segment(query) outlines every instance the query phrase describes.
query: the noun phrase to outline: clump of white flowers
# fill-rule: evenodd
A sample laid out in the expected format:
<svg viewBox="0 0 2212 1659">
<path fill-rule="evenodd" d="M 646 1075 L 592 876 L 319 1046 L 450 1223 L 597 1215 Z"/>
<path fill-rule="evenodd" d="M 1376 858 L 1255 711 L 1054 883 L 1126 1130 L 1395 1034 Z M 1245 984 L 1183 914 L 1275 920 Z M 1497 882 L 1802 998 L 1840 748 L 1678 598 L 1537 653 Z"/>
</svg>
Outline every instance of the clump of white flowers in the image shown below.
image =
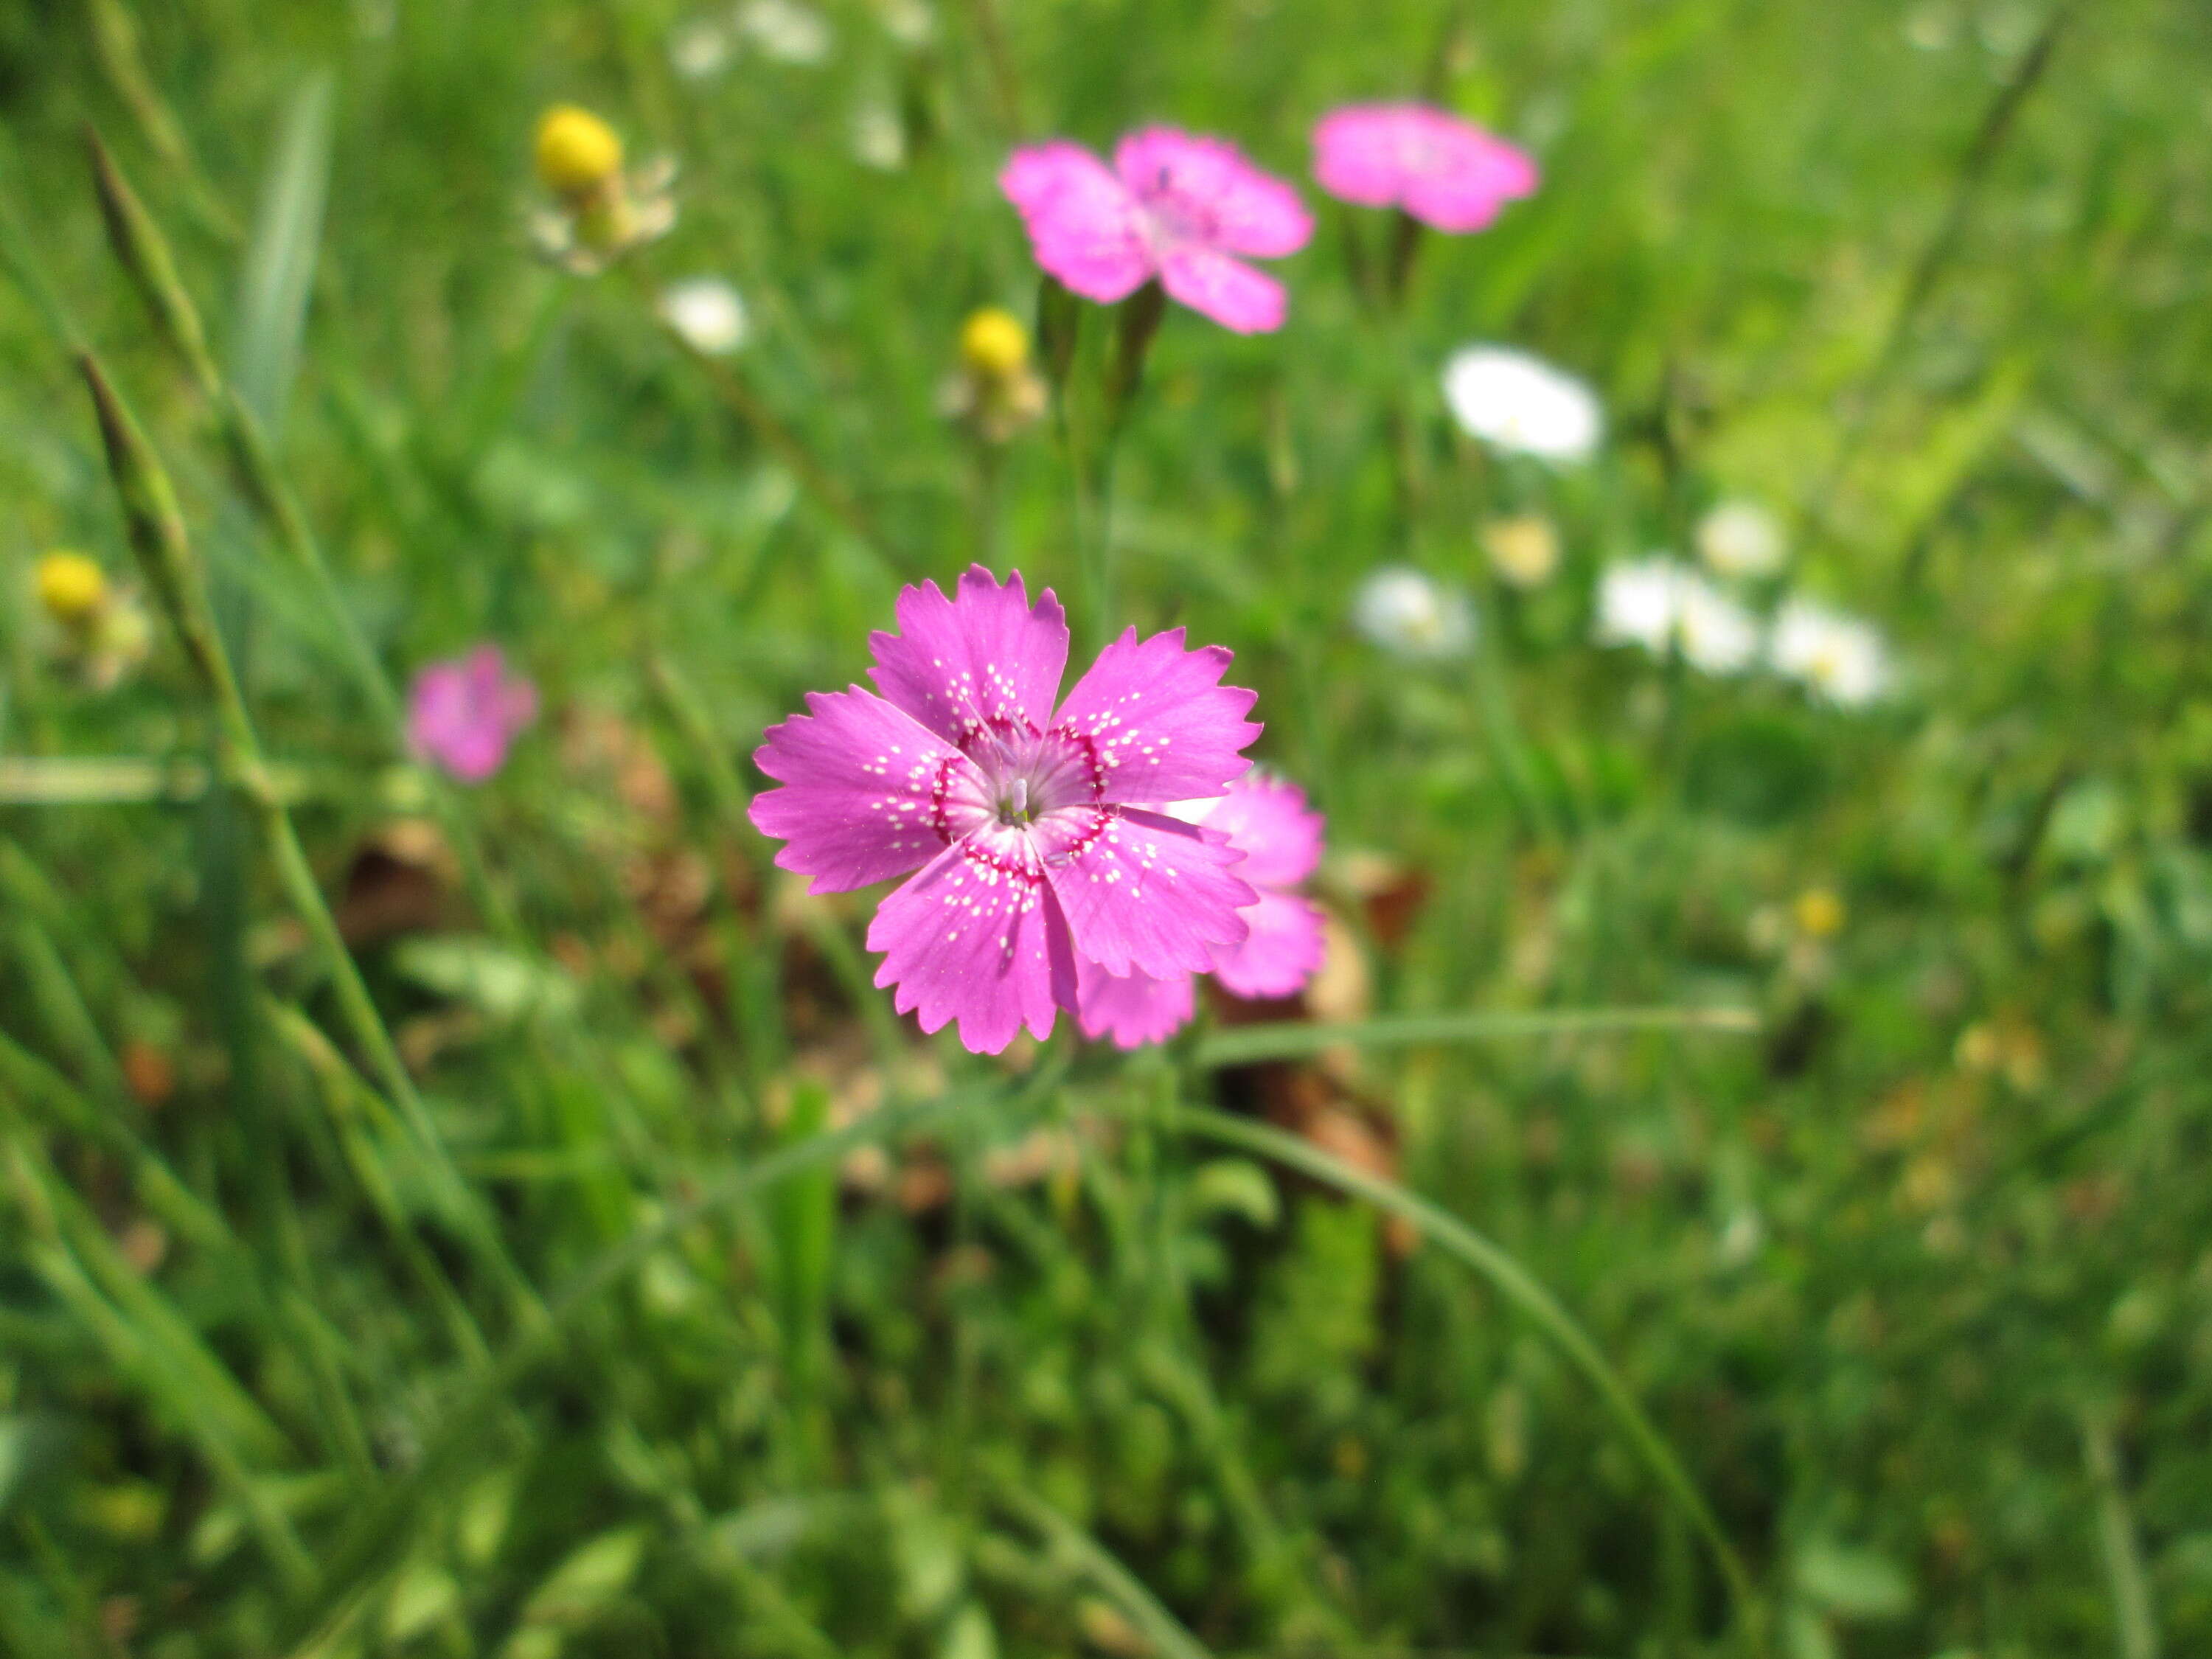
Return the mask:
<svg viewBox="0 0 2212 1659">
<path fill-rule="evenodd" d="M 1353 599 L 1352 620 L 1358 631 L 1380 647 L 1411 659 L 1437 660 L 1464 656 L 1474 645 L 1477 627 L 1473 602 L 1463 591 L 1441 586 L 1419 569 L 1401 565 L 1378 568 L 1362 584 Z"/>
<path fill-rule="evenodd" d="M 715 276 L 696 276 L 670 284 L 659 295 L 657 307 L 664 321 L 694 349 L 709 356 L 726 356 L 744 345 L 750 331 L 749 317 L 740 295 L 728 282 Z"/>
<path fill-rule="evenodd" d="M 1679 652 L 1683 660 L 1701 672 L 1718 675 L 1739 673 L 1751 665 L 1759 655 L 1761 632 L 1757 617 L 1717 589 L 1695 570 L 1666 556 L 1656 555 L 1613 563 L 1601 575 L 1598 593 L 1597 637 L 1602 644 L 1634 644 L 1661 658 Z"/>
<path fill-rule="evenodd" d="M 1693 536 L 1699 556 L 1709 569 L 1725 579 L 1754 579 L 1772 574 L 1782 568 L 1785 550 L 1782 528 L 1771 513 L 1755 502 L 1735 499 L 1717 504 L 1699 520 Z"/>
<path fill-rule="evenodd" d="M 1767 654 L 1776 672 L 1797 681 L 1822 699 L 1842 707 L 1862 707 L 1881 697 L 1893 679 L 1883 637 L 1872 625 L 1799 596 L 1786 599 L 1777 613 Z"/>
<path fill-rule="evenodd" d="M 1479 345 L 1464 348 L 1448 361 L 1442 377 L 1445 398 L 1456 420 L 1467 432 L 1497 449 L 1559 463 L 1580 460 L 1592 453 L 1603 430 L 1602 413 L 1595 396 L 1584 383 L 1531 355 L 1505 347 Z"/>
</svg>

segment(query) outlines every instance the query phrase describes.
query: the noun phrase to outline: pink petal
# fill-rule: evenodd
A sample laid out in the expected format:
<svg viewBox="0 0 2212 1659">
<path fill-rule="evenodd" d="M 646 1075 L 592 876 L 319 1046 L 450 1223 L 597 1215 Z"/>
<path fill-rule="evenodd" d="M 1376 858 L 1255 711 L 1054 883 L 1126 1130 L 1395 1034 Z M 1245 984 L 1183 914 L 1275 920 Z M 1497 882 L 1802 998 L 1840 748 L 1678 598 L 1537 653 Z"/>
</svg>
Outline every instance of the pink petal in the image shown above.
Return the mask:
<svg viewBox="0 0 2212 1659">
<path fill-rule="evenodd" d="M 1038 264 L 1074 293 L 1103 304 L 1125 299 L 1154 273 L 1143 217 L 1129 191 L 1100 159 L 1081 147 L 1064 140 L 1016 150 L 1000 176 L 1000 188 L 1023 216 Z"/>
<path fill-rule="evenodd" d="M 1075 1007 L 1076 971 L 1066 921 L 1024 835 L 1005 832 L 982 834 L 946 849 L 919 873 L 884 899 L 869 928 L 866 946 L 884 955 L 875 985 L 896 988 L 895 1006 L 901 1012 L 915 1012 L 925 1033 L 957 1020 L 960 1041 L 973 1054 L 995 1054 L 1004 1049 L 1024 1024 L 1040 1040 L 1050 1035 L 1058 1007 Z"/>
<path fill-rule="evenodd" d="M 1410 182 L 1402 201 L 1407 213 L 1438 229 L 1456 234 L 1479 230 L 1492 222 L 1506 202 L 1532 194 L 1538 182 L 1535 165 L 1522 151 L 1485 134 L 1472 132 L 1460 148 L 1453 167 Z"/>
<path fill-rule="evenodd" d="M 1326 951 L 1322 915 L 1310 902 L 1290 893 L 1270 892 L 1240 914 L 1249 929 L 1243 941 L 1215 947 L 1212 969 L 1224 987 L 1236 995 L 1249 999 L 1279 998 L 1295 994 L 1322 964 Z"/>
<path fill-rule="evenodd" d="M 1324 189 L 1341 199 L 1368 206 L 1401 205 L 1412 216 L 1439 229 L 1456 234 L 1480 229 L 1492 222 L 1505 202 L 1531 194 L 1538 184 L 1536 166 L 1524 152 L 1457 116 L 1419 103 L 1349 106 L 1324 117 L 1315 130 L 1315 174 Z"/>
<path fill-rule="evenodd" d="M 408 737 L 410 750 L 463 781 L 478 784 L 496 773 L 504 763 L 513 737 L 529 723 L 536 713 L 536 690 L 526 678 L 507 676 L 502 654 L 495 646 L 483 645 L 459 659 L 428 665 L 416 674 L 409 694 Z"/>
<path fill-rule="evenodd" d="M 1243 718 L 1257 698 L 1253 691 L 1218 684 L 1232 658 L 1225 647 L 1187 650 L 1181 628 L 1139 641 L 1133 627 L 1105 648 L 1053 718 L 1054 729 L 1067 729 L 1093 740 L 1105 774 L 1103 799 L 1112 802 L 1162 803 L 1218 796 L 1250 765 L 1239 753 L 1259 736 L 1261 727 Z"/>
<path fill-rule="evenodd" d="M 1398 106 L 1354 105 L 1334 110 L 1318 123 L 1313 134 L 1316 180 L 1332 196 L 1358 205 L 1382 207 L 1395 204 L 1407 182 L 1404 108 Z"/>
<path fill-rule="evenodd" d="M 897 632 L 872 632 L 869 641 L 878 665 L 870 674 L 884 697 L 939 736 L 957 741 L 987 724 L 1006 721 L 1042 729 L 1065 670 L 1069 635 L 1063 609 L 1048 589 L 1031 606 L 1018 572 L 1002 584 L 979 564 L 963 574 L 949 600 L 933 582 L 902 589 L 896 604 Z"/>
<path fill-rule="evenodd" d="M 1277 777 L 1252 773 L 1239 780 L 1201 820 L 1205 827 L 1225 836 L 1231 848 L 1243 854 L 1245 861 L 1237 868 L 1238 876 L 1259 889 L 1288 889 L 1307 878 L 1317 866 L 1322 855 L 1324 824 L 1321 815 L 1310 808 L 1304 793 L 1295 784 Z"/>
<path fill-rule="evenodd" d="M 1313 221 L 1292 186 L 1255 167 L 1231 142 L 1156 126 L 1126 136 L 1116 148 L 1115 167 L 1121 180 L 1169 233 L 1224 252 L 1255 257 L 1283 257 L 1302 249 L 1311 237 Z"/>
<path fill-rule="evenodd" d="M 757 796 L 749 815 L 762 834 L 787 842 L 775 859 L 778 866 L 809 876 L 814 893 L 848 890 L 913 871 L 939 854 L 951 841 L 981 820 L 983 783 L 972 762 L 892 704 L 857 685 L 842 693 L 808 695 L 809 714 L 795 716 L 768 730 L 754 757 L 761 770 L 786 786 Z"/>
<path fill-rule="evenodd" d="M 1118 975 L 1135 971 L 1167 978 L 1202 971 L 1211 964 L 1212 945 L 1242 940 L 1247 930 L 1237 912 L 1257 901 L 1258 894 L 1229 869 L 1240 857 L 1219 836 L 1174 819 L 1127 807 L 1067 810 L 1047 815 L 1030 828 L 1074 939 L 1077 953 Z"/>
<path fill-rule="evenodd" d="M 1164 980 L 1140 974 L 1116 977 L 1093 963 L 1079 963 L 1078 1020 L 1085 1036 L 1092 1040 L 1110 1039 L 1115 1046 L 1127 1050 L 1162 1042 L 1190 1020 L 1195 1010 L 1194 980 L 1190 976 Z"/>
<path fill-rule="evenodd" d="M 1233 331 L 1244 334 L 1270 332 L 1282 326 L 1288 305 L 1285 290 L 1278 281 L 1219 252 L 1195 246 L 1183 246 L 1170 252 L 1162 261 L 1161 283 L 1170 296 Z"/>
</svg>

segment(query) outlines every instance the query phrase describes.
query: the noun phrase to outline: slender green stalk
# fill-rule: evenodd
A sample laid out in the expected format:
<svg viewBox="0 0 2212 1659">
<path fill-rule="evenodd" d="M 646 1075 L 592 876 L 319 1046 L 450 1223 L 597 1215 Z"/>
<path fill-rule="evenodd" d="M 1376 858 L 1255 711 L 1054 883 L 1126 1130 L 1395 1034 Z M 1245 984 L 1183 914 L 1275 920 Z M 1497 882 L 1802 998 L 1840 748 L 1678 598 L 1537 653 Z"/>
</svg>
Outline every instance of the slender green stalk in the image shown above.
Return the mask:
<svg viewBox="0 0 2212 1659">
<path fill-rule="evenodd" d="M 2112 1586 L 2114 1619 L 2120 1659 L 2160 1659 L 2162 1646 L 2152 1599 L 2149 1580 L 2120 1472 L 2118 1457 L 2108 1425 L 2092 1411 L 2084 1410 L 2081 1420 L 2084 1458 L 2097 1493 L 2099 1534 L 2107 1576 Z"/>
<path fill-rule="evenodd" d="M 535 1316 L 536 1299 L 499 1241 L 495 1225 L 453 1166 L 442 1139 L 348 949 L 282 799 L 271 787 L 255 729 L 216 623 L 204 580 L 191 552 L 172 485 L 146 438 L 89 352 L 77 361 L 93 398 L 133 548 L 191 662 L 215 714 L 219 770 L 257 825 L 273 860 L 277 876 L 327 975 L 342 1017 L 422 1153 L 434 1168 L 524 1311 Z"/>
<path fill-rule="evenodd" d="M 1751 1579 L 1734 1547 L 1680 1461 L 1596 1345 L 1553 1294 L 1510 1255 L 1448 1212 L 1393 1182 L 1355 1170 L 1304 1139 L 1260 1122 L 1200 1106 L 1177 1105 L 1168 1109 L 1169 1122 L 1188 1133 L 1272 1159 L 1399 1217 L 1480 1276 L 1547 1335 L 1588 1381 L 1662 1490 L 1709 1546 L 1729 1594 L 1739 1632 L 1752 1652 L 1765 1651 L 1765 1615 Z"/>
<path fill-rule="evenodd" d="M 178 276 L 167 241 L 94 130 L 88 126 L 85 136 L 98 198 L 114 252 L 138 289 L 158 331 L 187 372 L 212 413 L 234 487 L 292 567 L 304 575 L 336 635 L 348 673 L 400 753 L 405 752 L 404 714 L 399 692 L 348 604 L 295 491 L 276 458 L 261 420 L 213 358 L 197 308 Z M 434 775 L 429 778 L 431 802 L 455 854 L 471 902 L 494 931 L 512 943 L 522 939 L 520 921 L 491 879 L 474 828 L 450 785 Z"/>
<path fill-rule="evenodd" d="M 1582 1036 L 1649 1030 L 1748 1035 L 1760 1029 L 1757 1013 L 1747 1008 L 1718 1006 L 1509 1011 L 1399 1016 L 1338 1024 L 1284 1022 L 1232 1027 L 1206 1035 L 1194 1048 L 1192 1061 L 1201 1069 L 1310 1057 L 1336 1048 L 1385 1048 L 1451 1044 L 1534 1036 Z"/>
<path fill-rule="evenodd" d="M 279 1645 L 290 1651 L 350 1615 L 380 1560 L 403 1535 L 434 1482 L 456 1480 L 466 1471 L 486 1422 L 534 1368 L 559 1351 L 560 1340 L 586 1310 L 623 1284 L 648 1260 L 717 1212 L 752 1201 L 786 1182 L 833 1162 L 854 1149 L 912 1131 L 961 1111 L 1000 1102 L 1012 1109 L 1050 1095 L 1064 1079 L 1065 1067 L 1048 1062 L 1011 1093 L 994 1090 L 945 1093 L 927 1101 L 887 1107 L 843 1129 L 792 1144 L 733 1171 L 601 1253 L 550 1300 L 545 1320 L 515 1334 L 504 1352 L 446 1407 L 441 1425 L 410 1471 L 364 1507 L 347 1534 L 325 1553 L 317 1592 L 299 1605 L 283 1626 Z"/>
<path fill-rule="evenodd" d="M 1152 1650 L 1169 1659 L 1210 1659 L 1210 1652 L 1118 1558 L 1050 1504 L 1009 1480 L 1000 1480 L 994 1484 L 993 1497 L 1001 1508 L 1043 1539 L 1048 1547 L 1081 1571 L 1146 1638 Z"/>
</svg>

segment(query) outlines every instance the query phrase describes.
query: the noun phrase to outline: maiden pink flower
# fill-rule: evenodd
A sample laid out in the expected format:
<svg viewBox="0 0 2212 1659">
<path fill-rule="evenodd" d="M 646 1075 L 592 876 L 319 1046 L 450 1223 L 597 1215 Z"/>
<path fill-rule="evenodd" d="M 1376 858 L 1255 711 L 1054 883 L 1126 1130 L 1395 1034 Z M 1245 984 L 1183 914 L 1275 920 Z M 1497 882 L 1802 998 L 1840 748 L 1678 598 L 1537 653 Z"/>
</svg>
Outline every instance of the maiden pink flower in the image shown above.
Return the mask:
<svg viewBox="0 0 2212 1659">
<path fill-rule="evenodd" d="M 1345 106 L 1323 118 L 1314 129 L 1315 176 L 1324 190 L 1342 200 L 1370 207 L 1398 206 L 1414 219 L 1448 234 L 1479 231 L 1492 222 L 1505 203 L 1533 194 L 1539 179 L 1534 161 L 1519 149 L 1441 109 L 1416 102 Z"/>
<path fill-rule="evenodd" d="M 931 1033 L 953 1020 L 970 1052 L 999 1053 L 1023 1026 L 1045 1037 L 1059 1009 L 1075 1010 L 1079 963 L 1170 980 L 1206 969 L 1218 947 L 1243 943 L 1250 930 L 1240 913 L 1260 896 L 1231 869 L 1243 857 L 1222 833 L 1162 814 L 1164 804 L 1221 793 L 1249 764 L 1241 753 L 1261 731 L 1245 718 L 1255 694 L 1218 684 L 1231 658 L 1224 647 L 1186 649 L 1181 629 L 1140 640 L 1133 628 L 1111 644 L 1054 709 L 1070 643 L 1063 610 L 1048 589 L 1031 605 L 1018 573 L 1002 583 L 977 565 L 947 598 L 933 582 L 902 591 L 896 632 L 872 635 L 876 690 L 808 695 L 808 711 L 768 730 L 755 762 L 782 787 L 759 795 L 750 815 L 762 833 L 785 842 L 775 863 L 809 877 L 813 892 L 844 890 L 916 872 L 879 905 L 866 944 L 884 957 L 875 979 Z"/>
<path fill-rule="evenodd" d="M 1237 872 L 1256 890 L 1257 899 L 1240 912 L 1248 931 L 1242 940 L 1214 947 L 1209 969 L 1234 995 L 1249 999 L 1279 998 L 1294 994 L 1322 964 L 1325 948 L 1322 919 L 1316 907 L 1293 890 L 1318 866 L 1324 823 L 1297 786 L 1273 776 L 1247 775 L 1218 800 L 1202 803 L 1193 821 L 1224 836 L 1231 848 L 1244 855 Z M 1118 976 L 1088 963 L 1079 969 L 1079 1018 L 1085 1035 L 1127 1049 L 1164 1040 L 1189 1019 L 1194 1010 L 1194 977 L 1166 980 L 1135 973 Z"/>
<path fill-rule="evenodd" d="M 1060 139 L 1016 151 L 1000 176 L 1000 186 L 1024 221 L 1038 264 L 1071 291 L 1100 303 L 1116 303 L 1156 277 L 1171 297 L 1237 332 L 1267 332 L 1280 327 L 1287 308 L 1280 283 L 1243 263 L 1241 257 L 1279 258 L 1298 252 L 1311 236 L 1312 219 L 1290 185 L 1254 167 L 1232 143 L 1156 126 L 1127 135 L 1117 145 L 1112 167 L 1081 145 Z"/>
<path fill-rule="evenodd" d="M 436 764 L 461 781 L 472 784 L 486 781 L 501 768 L 513 739 L 535 720 L 539 704 L 536 687 L 526 677 L 509 672 L 499 647 L 484 643 L 462 657 L 427 665 L 416 676 L 410 688 L 407 730 L 410 746 L 418 757 Z"/>
</svg>

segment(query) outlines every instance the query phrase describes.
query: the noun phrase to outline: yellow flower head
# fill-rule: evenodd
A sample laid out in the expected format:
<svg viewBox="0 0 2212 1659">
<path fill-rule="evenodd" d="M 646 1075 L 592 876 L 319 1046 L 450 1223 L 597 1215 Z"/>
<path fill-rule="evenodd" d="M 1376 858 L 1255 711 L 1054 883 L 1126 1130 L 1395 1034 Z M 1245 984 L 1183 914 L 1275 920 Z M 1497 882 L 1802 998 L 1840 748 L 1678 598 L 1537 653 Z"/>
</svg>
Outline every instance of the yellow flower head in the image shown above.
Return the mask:
<svg viewBox="0 0 2212 1659">
<path fill-rule="evenodd" d="M 962 362 L 971 373 L 988 380 L 1006 380 L 1019 372 L 1027 363 L 1030 349 L 1029 332 L 1015 317 L 1001 307 L 984 307 L 969 314 L 960 331 L 959 348 Z"/>
<path fill-rule="evenodd" d="M 1558 568 L 1561 550 L 1557 530 L 1549 520 L 1534 514 L 1492 520 L 1484 526 L 1480 535 L 1492 567 L 1501 579 L 1513 586 L 1524 588 L 1536 587 L 1549 580 Z"/>
<path fill-rule="evenodd" d="M 623 144 L 615 131 L 599 117 L 574 105 L 558 105 L 550 108 L 539 120 L 535 140 L 535 165 L 539 179 L 549 190 L 566 198 L 585 196 L 601 189 L 618 174 L 623 158 Z"/>
<path fill-rule="evenodd" d="M 1826 888 L 1811 888 L 1798 895 L 1793 904 L 1794 919 L 1800 932 L 1814 939 L 1828 939 L 1841 931 L 1846 919 L 1845 907 L 1836 893 Z"/>
<path fill-rule="evenodd" d="M 66 627 L 78 628 L 85 625 L 100 611 L 108 597 L 107 581 L 99 565 L 84 554 L 62 549 L 49 553 L 40 559 L 36 568 L 36 589 L 40 604 L 53 619 Z"/>
</svg>

